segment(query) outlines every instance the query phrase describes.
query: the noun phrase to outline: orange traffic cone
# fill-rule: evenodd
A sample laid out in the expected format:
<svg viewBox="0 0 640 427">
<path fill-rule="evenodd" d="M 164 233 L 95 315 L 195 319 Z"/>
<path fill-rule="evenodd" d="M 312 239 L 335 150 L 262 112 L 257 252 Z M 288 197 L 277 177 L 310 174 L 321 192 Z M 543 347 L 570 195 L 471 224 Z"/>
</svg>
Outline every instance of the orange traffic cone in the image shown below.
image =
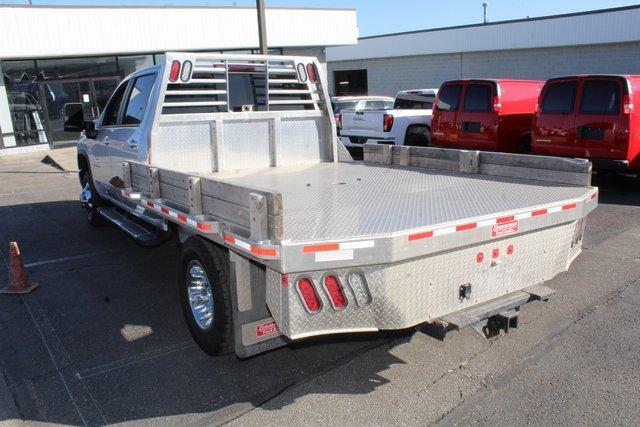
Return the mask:
<svg viewBox="0 0 640 427">
<path fill-rule="evenodd" d="M 19 248 L 17 242 L 10 242 L 9 247 L 9 284 L 4 288 L 0 292 L 4 294 L 22 294 L 30 292 L 38 286 L 38 283 L 29 281 L 28 273 L 22 262 Z"/>
</svg>

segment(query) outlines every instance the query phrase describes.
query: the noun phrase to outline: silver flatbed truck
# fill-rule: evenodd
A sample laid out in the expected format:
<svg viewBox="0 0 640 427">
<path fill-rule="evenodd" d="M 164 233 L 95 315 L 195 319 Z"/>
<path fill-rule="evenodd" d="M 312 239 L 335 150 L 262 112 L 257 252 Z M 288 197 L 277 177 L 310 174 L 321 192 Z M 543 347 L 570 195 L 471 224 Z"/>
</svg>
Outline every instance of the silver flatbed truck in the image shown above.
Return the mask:
<svg viewBox="0 0 640 427">
<path fill-rule="evenodd" d="M 552 291 L 541 284 L 567 269 L 580 252 L 586 215 L 597 206 L 597 188 L 590 186 L 591 166 L 587 161 L 484 152 L 381 145 L 364 147 L 364 162 L 353 162 L 336 136 L 334 119 L 318 61 L 308 57 L 167 53 L 165 63 L 135 72 L 121 83 L 97 121 L 87 122 L 77 148 L 82 187 L 81 200 L 93 225 L 110 221 L 143 245 L 159 244 L 171 235 L 179 236 L 181 250 L 178 274 L 181 303 L 189 329 L 202 349 L 212 355 L 234 350 L 242 358 L 306 337 L 329 334 L 402 329 L 424 324 L 441 332 L 470 325 L 488 332 L 515 326 L 519 306 L 533 300 L 545 300 Z"/>
</svg>

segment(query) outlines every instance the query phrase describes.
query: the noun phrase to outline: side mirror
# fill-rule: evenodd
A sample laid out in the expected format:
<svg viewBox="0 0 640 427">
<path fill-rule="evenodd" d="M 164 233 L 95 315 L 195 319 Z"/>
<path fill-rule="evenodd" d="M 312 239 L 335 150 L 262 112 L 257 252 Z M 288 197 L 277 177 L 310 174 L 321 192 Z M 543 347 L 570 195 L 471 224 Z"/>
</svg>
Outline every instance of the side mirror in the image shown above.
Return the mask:
<svg viewBox="0 0 640 427">
<path fill-rule="evenodd" d="M 98 135 L 98 132 L 95 127 L 95 122 L 93 121 L 84 121 L 84 128 L 85 134 L 88 139 L 96 139 Z"/>
</svg>

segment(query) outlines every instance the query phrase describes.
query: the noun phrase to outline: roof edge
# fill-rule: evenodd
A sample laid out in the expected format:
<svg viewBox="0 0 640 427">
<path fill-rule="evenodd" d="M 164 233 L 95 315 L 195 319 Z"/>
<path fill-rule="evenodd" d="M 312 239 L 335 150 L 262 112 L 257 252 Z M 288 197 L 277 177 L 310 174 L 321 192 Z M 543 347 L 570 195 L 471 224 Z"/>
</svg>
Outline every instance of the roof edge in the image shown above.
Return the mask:
<svg viewBox="0 0 640 427">
<path fill-rule="evenodd" d="M 620 7 L 568 13 L 556 15 L 551 15 L 529 18 L 520 18 L 516 19 L 492 22 L 482 23 L 467 24 L 455 26 L 432 28 L 430 29 L 416 30 L 360 37 L 357 40 L 362 40 L 411 34 L 435 32 L 440 31 L 471 28 L 478 27 L 484 27 L 501 25 L 517 23 L 530 22 L 580 16 L 591 15 L 615 12 L 627 10 L 640 9 L 640 4 L 637 5 L 625 6 Z"/>
<path fill-rule="evenodd" d="M 186 5 L 182 6 L 168 5 L 150 5 L 146 4 L 138 5 L 99 5 L 65 4 L 61 5 L 49 4 L 42 4 L 32 5 L 21 3 L 0 3 L 0 8 L 45 9 L 245 9 L 255 10 L 257 8 L 250 6 L 230 6 L 208 5 Z M 272 9 L 277 10 L 308 10 L 331 11 L 351 11 L 355 12 L 357 8 L 311 7 L 304 7 L 298 6 L 294 7 L 278 6 L 268 6 L 266 10 Z"/>
</svg>

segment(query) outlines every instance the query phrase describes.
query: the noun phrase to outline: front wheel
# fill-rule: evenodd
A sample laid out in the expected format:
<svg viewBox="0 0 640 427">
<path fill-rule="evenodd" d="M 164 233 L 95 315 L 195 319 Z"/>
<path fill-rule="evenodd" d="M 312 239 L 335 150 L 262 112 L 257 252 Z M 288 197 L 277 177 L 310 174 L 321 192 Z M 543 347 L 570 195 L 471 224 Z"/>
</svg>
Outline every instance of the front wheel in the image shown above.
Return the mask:
<svg viewBox="0 0 640 427">
<path fill-rule="evenodd" d="M 228 252 L 198 237 L 194 236 L 187 239 L 182 248 L 178 273 L 179 277 L 179 288 L 181 305 L 186 322 L 192 336 L 200 348 L 208 354 L 214 356 L 232 352 L 234 343 L 233 337 L 230 298 L 228 279 L 229 273 Z"/>
<path fill-rule="evenodd" d="M 96 191 L 92 181 L 91 172 L 87 170 L 82 173 L 81 180 L 82 190 L 80 198 L 83 206 L 87 212 L 87 219 L 90 225 L 97 227 L 105 225 L 106 221 L 104 217 L 100 215 L 97 209 L 104 203 Z"/>
</svg>

